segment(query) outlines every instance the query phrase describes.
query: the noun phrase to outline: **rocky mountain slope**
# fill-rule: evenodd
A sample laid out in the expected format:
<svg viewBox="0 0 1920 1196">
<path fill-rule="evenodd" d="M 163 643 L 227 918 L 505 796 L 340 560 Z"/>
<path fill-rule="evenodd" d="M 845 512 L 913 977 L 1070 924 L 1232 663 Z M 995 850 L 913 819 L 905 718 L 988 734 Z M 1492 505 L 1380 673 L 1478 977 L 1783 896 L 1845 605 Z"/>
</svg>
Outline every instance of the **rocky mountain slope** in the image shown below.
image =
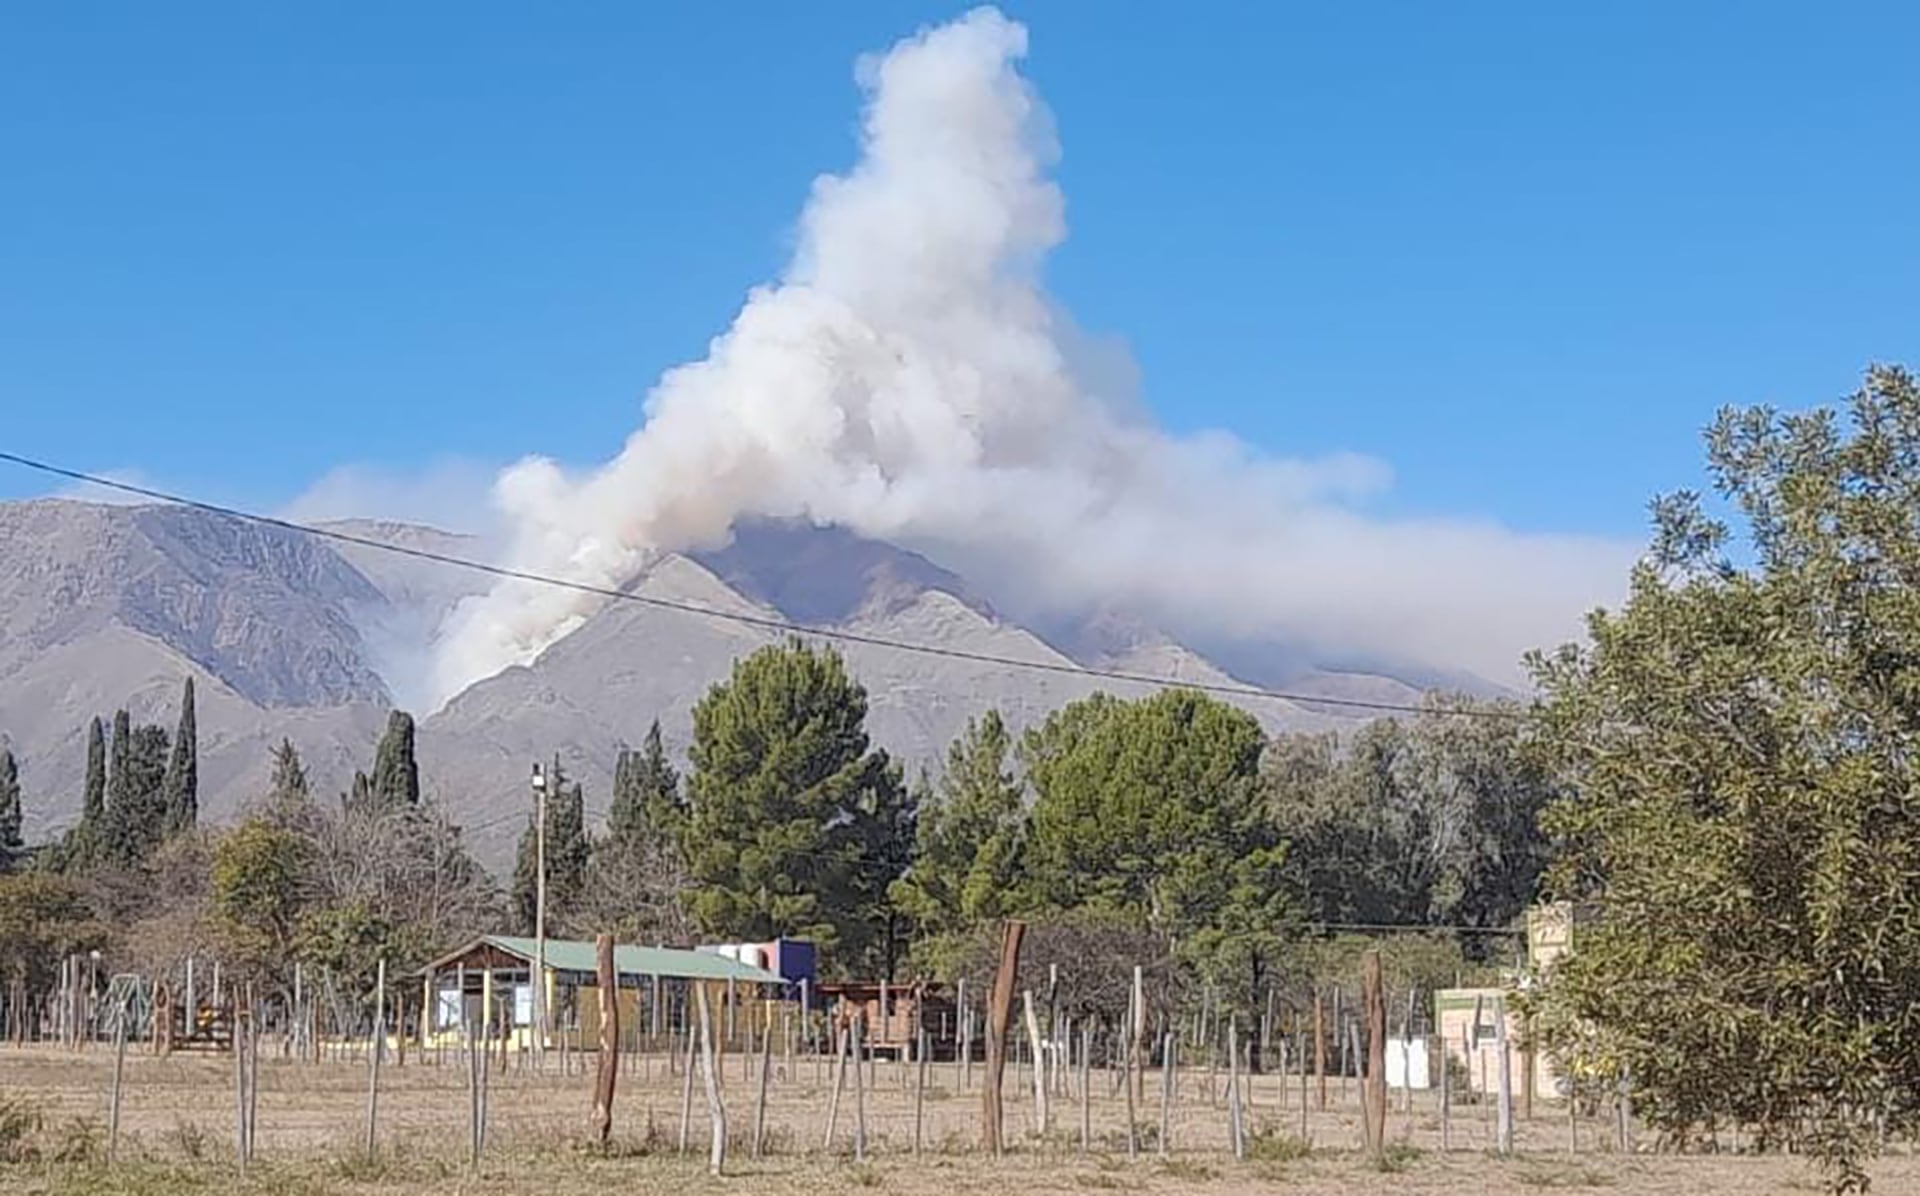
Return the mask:
<svg viewBox="0 0 1920 1196">
<path fill-rule="evenodd" d="M 69 822 L 79 806 L 86 721 L 126 703 L 137 717 L 170 724 L 181 681 L 192 674 L 200 692 L 203 810 L 218 819 L 264 788 L 268 748 L 284 734 L 299 746 L 322 793 L 339 789 L 370 756 L 385 711 L 427 661 L 433 629 L 458 600 L 486 587 L 482 574 L 187 509 L 44 500 L 0 506 L 0 734 L 21 760 L 32 834 Z M 857 638 L 839 645 L 871 696 L 871 735 L 911 768 L 934 765 L 968 718 L 995 707 L 1021 726 L 1100 688 L 1132 697 L 1153 687 L 1074 675 L 1075 663 L 1176 680 L 1229 685 L 1234 678 L 1203 655 L 1118 611 L 1041 635 L 1003 619 L 958 576 L 919 555 L 833 529 L 764 523 L 742 528 L 725 549 L 660 558 L 630 585 L 630 593 L 711 612 L 737 612 L 843 631 Z M 530 762 L 559 752 L 587 786 L 589 806 L 603 809 L 618 748 L 638 742 L 656 716 L 676 749 L 687 742 L 692 704 L 744 654 L 779 637 L 776 630 L 639 602 L 614 601 L 532 662 L 478 682 L 419 723 L 423 783 L 473 829 L 482 857 L 499 864 L 511 851 Z M 355 536 L 458 556 L 480 551 L 469 538 L 407 524 L 356 519 L 328 526 Z M 1258 699 L 1245 705 L 1272 730 L 1351 727 L 1351 711 Z M 1304 673 L 1291 678 L 1305 693 L 1413 694 L 1392 678 Z M 942 654 L 905 653 L 858 638 L 929 644 Z M 980 655 L 1044 663 L 1049 672 L 969 659 Z"/>
</svg>

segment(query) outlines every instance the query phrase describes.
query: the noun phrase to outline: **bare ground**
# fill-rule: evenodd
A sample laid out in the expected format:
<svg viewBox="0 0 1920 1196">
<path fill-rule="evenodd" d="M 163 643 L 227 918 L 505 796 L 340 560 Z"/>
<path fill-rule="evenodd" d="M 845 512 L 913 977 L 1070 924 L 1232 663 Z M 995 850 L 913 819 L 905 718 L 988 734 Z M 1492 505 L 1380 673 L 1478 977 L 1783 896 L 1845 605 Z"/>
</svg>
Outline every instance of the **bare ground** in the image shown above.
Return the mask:
<svg viewBox="0 0 1920 1196">
<path fill-rule="evenodd" d="M 917 1196 L 1060 1192 L 1401 1194 L 1529 1193 L 1549 1189 L 1702 1196 L 1821 1191 L 1823 1177 L 1802 1159 L 1776 1155 L 1651 1153 L 1643 1131 L 1635 1154 L 1617 1153 L 1611 1120 L 1568 1121 L 1566 1106 L 1544 1101 L 1518 1125 L 1516 1157 L 1495 1158 L 1485 1106 L 1455 1108 L 1443 1152 L 1436 1095 L 1420 1092 L 1409 1114 L 1395 1093 L 1384 1165 L 1362 1155 L 1357 1093 L 1332 1080 L 1328 1110 L 1311 1109 L 1303 1138 L 1298 1084 L 1267 1075 L 1253 1085 L 1251 1157 L 1236 1162 L 1228 1150 L 1223 1084 L 1201 1071 L 1181 1075 L 1167 1158 L 1157 1157 L 1160 1076 L 1151 1075 L 1135 1120 L 1143 1127 L 1139 1158 L 1127 1158 L 1125 1097 L 1108 1076 L 1094 1075 L 1090 1151 L 1080 1150 L 1082 1107 L 1077 1098 L 1055 1097 L 1048 1135 L 1036 1135 L 1030 1078 L 1010 1068 L 1006 1083 L 1009 1154 L 998 1160 L 977 1151 L 980 1068 L 969 1090 L 954 1064 L 933 1066 L 924 1102 L 923 1153 L 914 1157 L 911 1070 L 879 1062 L 866 1092 L 867 1162 L 851 1159 L 858 1105 L 850 1076 L 843 1091 L 831 1150 L 825 1144 L 833 1071 L 822 1062 L 780 1063 L 770 1091 L 766 1158 L 748 1158 L 755 1087 L 738 1056 L 723 1065 L 731 1149 L 726 1180 L 706 1176 L 709 1118 L 696 1081 L 686 1155 L 677 1152 L 684 1076 L 668 1074 L 663 1056 L 623 1057 L 613 1147 L 605 1153 L 585 1146 L 591 1082 L 577 1058 L 564 1076 L 554 1060 L 544 1076 L 514 1064 L 490 1074 L 488 1142 L 479 1172 L 469 1168 L 467 1075 L 463 1059 L 388 1061 L 381 1074 L 377 1158 L 363 1155 L 368 1071 L 363 1057 L 312 1064 L 280 1059 L 270 1046 L 262 1051 L 255 1162 L 243 1181 L 234 1166 L 234 1076 L 231 1056 L 127 1057 L 116 1163 L 104 1166 L 112 1052 L 0 1048 L 0 1101 L 27 1100 L 43 1113 L 35 1161 L 0 1166 L 0 1191 L 60 1193 L 538 1193 L 555 1196 L 621 1191 L 820 1193 L 878 1190 Z M 1920 1192 L 1920 1161 L 1905 1154 L 1883 1160 L 1873 1169 L 1877 1193 Z"/>
</svg>

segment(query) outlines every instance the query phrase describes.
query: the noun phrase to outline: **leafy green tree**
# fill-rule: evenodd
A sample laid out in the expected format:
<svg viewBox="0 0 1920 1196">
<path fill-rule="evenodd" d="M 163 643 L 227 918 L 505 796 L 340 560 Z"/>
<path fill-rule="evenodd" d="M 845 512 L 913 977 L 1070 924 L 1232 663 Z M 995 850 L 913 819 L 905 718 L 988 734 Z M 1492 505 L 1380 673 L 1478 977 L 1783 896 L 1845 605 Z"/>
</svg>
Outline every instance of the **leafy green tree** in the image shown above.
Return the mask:
<svg viewBox="0 0 1920 1196">
<path fill-rule="evenodd" d="M 23 849 L 22 830 L 22 801 L 16 761 L 11 751 L 0 751 L 0 873 L 10 870 Z"/>
<path fill-rule="evenodd" d="M 1547 975 L 1537 1014 L 1546 1041 L 1590 1068 L 1628 1070 L 1638 1112 L 1667 1134 L 1683 1138 L 1728 1122 L 1750 1127 L 1763 1143 L 1789 1143 L 1831 1162 L 1837 1187 L 1865 1187 L 1861 1163 L 1881 1138 L 1920 1131 L 1920 832 L 1920 388 L 1904 369 L 1874 368 L 1844 417 L 1829 409 L 1784 416 L 1764 408 L 1722 411 L 1706 438 L 1714 486 L 1745 530 L 1743 539 L 1687 492 L 1656 501 L 1653 551 L 1633 573 L 1625 606 L 1589 618 L 1590 643 L 1533 659 L 1544 701 L 1539 739 L 1567 788 L 1547 821 L 1560 849 L 1551 877 L 1560 895 L 1597 906 L 1598 917 Z"/>
<path fill-rule="evenodd" d="M 1553 791 L 1528 743 L 1527 721 L 1516 704 L 1430 694 L 1413 720 L 1379 719 L 1359 731 L 1343 754 L 1330 735 L 1281 735 L 1268 746 L 1262 769 L 1273 819 L 1290 846 L 1288 875 L 1315 921 L 1337 924 L 1506 926 L 1515 920 L 1533 898 L 1547 849 L 1536 818 Z M 1484 948 L 1486 936 L 1468 935 L 1467 946 Z"/>
<path fill-rule="evenodd" d="M 692 879 L 688 907 L 707 933 L 743 940 L 788 935 L 814 939 L 848 970 L 885 968 L 890 909 L 884 895 L 900 864 L 897 853 L 874 850 L 886 827 L 898 827 L 906 800 L 898 769 L 882 750 L 871 750 L 864 726 L 868 698 L 838 653 L 796 641 L 763 649 L 735 663 L 729 679 L 714 686 L 695 708 L 687 810 L 680 845 Z"/>
<path fill-rule="evenodd" d="M 184 683 L 179 720 L 163 782 L 162 801 L 166 811 L 166 833 L 171 836 L 189 830 L 197 824 L 198 812 L 197 736 L 194 682 L 190 675 Z"/>
<path fill-rule="evenodd" d="M 415 753 L 415 724 L 410 714 L 396 710 L 389 713 L 387 725 L 376 751 L 373 774 L 368 781 L 369 796 L 384 805 L 418 805 L 421 794 L 419 774 Z"/>
<path fill-rule="evenodd" d="M 300 926 L 309 873 L 308 860 L 309 844 L 293 831 L 274 826 L 263 818 L 253 817 L 219 838 L 214 848 L 210 877 L 211 903 L 226 958 L 259 976 L 277 980 L 289 960 Z"/>
<path fill-rule="evenodd" d="M 0 980 L 5 980 L 12 1001 L 20 991 L 44 991 L 55 982 L 61 962 L 68 956 L 93 949 L 105 942 L 105 933 L 88 908 L 83 889 L 72 879 L 37 870 L 0 875 Z"/>
<path fill-rule="evenodd" d="M 917 931 L 916 958 L 932 973 L 947 979 L 976 928 L 1006 915 L 1019 878 L 1019 853 L 1025 818 L 1023 785 L 1012 768 L 1013 738 L 996 710 L 969 721 L 962 735 L 949 746 L 946 767 L 935 792 L 919 804 L 919 818 L 910 867 L 891 887 L 892 900 Z"/>
</svg>

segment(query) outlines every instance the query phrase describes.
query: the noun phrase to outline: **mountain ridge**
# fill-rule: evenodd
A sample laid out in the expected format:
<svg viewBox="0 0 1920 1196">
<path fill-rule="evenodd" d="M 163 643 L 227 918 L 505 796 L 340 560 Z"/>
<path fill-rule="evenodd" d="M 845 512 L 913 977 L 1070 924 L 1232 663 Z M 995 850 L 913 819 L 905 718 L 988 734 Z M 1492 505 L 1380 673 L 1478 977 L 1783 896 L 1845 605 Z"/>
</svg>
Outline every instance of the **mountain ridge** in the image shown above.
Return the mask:
<svg viewBox="0 0 1920 1196">
<path fill-rule="evenodd" d="M 86 722 L 125 703 L 137 717 L 169 724 L 181 681 L 191 674 L 201 692 L 203 809 L 211 819 L 229 817 L 265 787 L 268 748 L 284 734 L 299 746 L 319 794 L 345 789 L 354 767 L 366 767 L 385 712 L 429 654 L 431 634 L 458 602 L 488 588 L 486 574 L 193 509 L 43 499 L 0 504 L 0 632 L 0 732 L 20 756 L 35 829 L 48 830 L 78 810 Z M 630 581 L 628 592 L 694 610 L 610 600 L 533 660 L 476 682 L 418 721 L 424 783 L 460 820 L 495 831 L 476 834 L 476 850 L 491 864 L 508 855 L 518 824 L 499 815 L 524 802 L 525 762 L 560 752 L 603 803 L 619 748 L 638 742 L 656 716 L 677 754 L 687 744 L 692 706 L 744 654 L 784 636 L 770 621 L 945 649 L 960 656 L 913 652 L 857 641 L 836 644 L 870 695 L 870 736 L 908 767 L 938 767 L 949 739 L 990 706 L 1020 728 L 1097 689 L 1133 697 L 1158 687 L 1076 673 L 1075 668 L 1108 669 L 1203 684 L 1235 685 L 1235 673 L 1149 624 L 1119 611 L 1097 611 L 1080 622 L 1036 630 L 1005 618 L 958 574 L 917 553 L 837 528 L 767 520 L 745 525 L 721 548 L 657 556 Z M 342 520 L 324 526 L 356 537 L 454 556 L 477 555 L 485 545 L 464 534 L 391 520 Z M 1241 703 L 1271 730 L 1342 730 L 1358 724 L 1347 710 L 1265 698 Z M 1393 685 L 1417 695 L 1404 681 L 1326 674 L 1315 697 Z M 968 658 L 967 654 L 1046 664 L 1046 671 Z"/>
</svg>

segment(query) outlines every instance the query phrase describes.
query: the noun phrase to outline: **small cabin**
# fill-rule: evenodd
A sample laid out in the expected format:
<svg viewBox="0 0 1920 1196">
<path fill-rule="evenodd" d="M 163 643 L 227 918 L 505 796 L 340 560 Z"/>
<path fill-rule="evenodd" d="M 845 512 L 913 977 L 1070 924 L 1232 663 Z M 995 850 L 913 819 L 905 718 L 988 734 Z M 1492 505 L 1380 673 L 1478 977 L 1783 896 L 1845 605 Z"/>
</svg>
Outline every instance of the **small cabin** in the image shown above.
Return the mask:
<svg viewBox="0 0 1920 1196">
<path fill-rule="evenodd" d="M 420 974 L 425 1008 L 432 1012 L 419 1028 L 421 1046 L 456 1046 L 473 1036 L 514 1051 L 532 1046 L 534 1016 L 532 979 L 537 969 L 543 978 L 548 1027 L 543 1043 L 547 1048 L 594 1049 L 600 1038 L 597 944 L 579 940 L 547 939 L 543 946 L 531 937 L 486 935 L 429 964 Z M 782 995 L 787 982 L 777 973 L 714 952 L 679 948 L 621 945 L 615 947 L 616 999 L 624 1042 L 646 1042 L 677 1031 L 688 1025 L 693 984 L 706 984 L 717 1017 L 734 1004 Z"/>
</svg>

